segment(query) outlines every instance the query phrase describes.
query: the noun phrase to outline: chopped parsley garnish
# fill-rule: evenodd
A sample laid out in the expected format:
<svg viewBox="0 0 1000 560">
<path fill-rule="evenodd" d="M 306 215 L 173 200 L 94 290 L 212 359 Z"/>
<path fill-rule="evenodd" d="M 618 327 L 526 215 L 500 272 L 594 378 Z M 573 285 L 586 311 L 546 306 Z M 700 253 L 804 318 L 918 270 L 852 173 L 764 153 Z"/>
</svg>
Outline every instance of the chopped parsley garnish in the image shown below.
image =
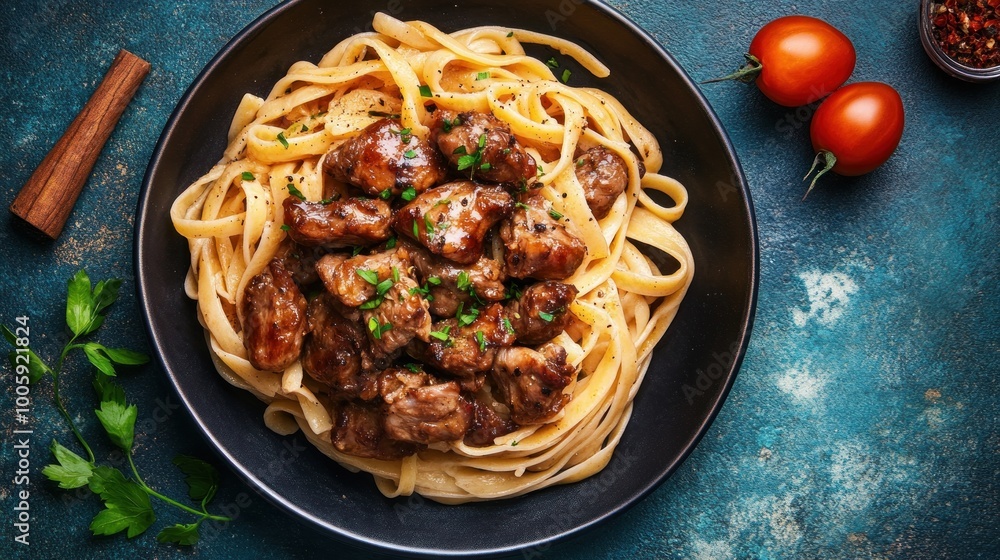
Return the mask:
<svg viewBox="0 0 1000 560">
<path fill-rule="evenodd" d="M 386 241 L 385 246 L 386 249 L 391 249 L 395 247 L 397 242 L 397 237 L 393 236 Z"/>
<path fill-rule="evenodd" d="M 577 160 L 576 161 L 576 166 L 578 167 L 582 167 L 585 163 L 585 161 L 583 157 L 582 157 Z"/>
<path fill-rule="evenodd" d="M 505 36 L 509 38 L 512 37 L 513 37 L 514 33 L 515 32 L 511 31 Z"/>
<path fill-rule="evenodd" d="M 449 341 L 450 338 L 449 333 L 451 326 L 446 324 L 441 331 L 431 331 L 430 336 L 440 341 L 445 342 Z"/>
<path fill-rule="evenodd" d="M 400 139 L 404 144 L 408 144 L 412 137 L 412 130 L 409 128 L 405 128 L 398 130 L 390 130 L 391 133 L 400 135 Z"/>
<path fill-rule="evenodd" d="M 303 193 L 297 189 L 293 183 L 288 183 L 286 186 L 288 191 L 290 195 L 294 196 L 302 200 L 306 199 Z"/>
<path fill-rule="evenodd" d="M 425 230 L 429 235 L 435 232 L 435 228 L 433 223 L 429 215 L 425 214 L 424 217 L 424 222 Z"/>
<path fill-rule="evenodd" d="M 470 325 L 475 321 L 479 314 L 479 309 L 473 306 L 466 313 L 464 310 L 464 302 L 460 302 L 455 316 L 458 321 L 458 325 L 461 327 Z"/>
<path fill-rule="evenodd" d="M 380 323 L 377 317 L 372 316 L 369 320 L 367 325 L 369 330 L 375 338 L 381 340 L 384 333 L 392 329 L 391 323 Z"/>
<path fill-rule="evenodd" d="M 289 149 L 289 144 L 283 132 L 277 134 L 277 139 L 285 149 Z"/>
<path fill-rule="evenodd" d="M 457 277 L 456 285 L 459 290 L 465 292 L 469 291 L 472 286 L 468 273 L 465 271 L 460 271 Z"/>
<path fill-rule="evenodd" d="M 554 315 L 550 313 L 542 311 L 541 310 L 538 314 L 539 318 L 547 322 L 552 322 L 554 319 Z"/>
<path fill-rule="evenodd" d="M 284 224 L 280 226 L 280 229 L 283 231 L 288 231 L 291 229 L 289 225 L 285 224 Z"/>
<path fill-rule="evenodd" d="M 244 181 L 252 181 L 256 178 L 255 177 L 252 172 L 246 171 L 241 174 L 241 179 Z"/>
<path fill-rule="evenodd" d="M 423 370 L 422 369 L 421 365 L 412 362 L 405 364 L 405 368 L 414 373 L 419 373 Z"/>
<path fill-rule="evenodd" d="M 400 274 L 398 269 L 395 265 L 391 269 L 391 277 L 394 283 L 395 282 L 399 282 L 400 278 Z"/>
<path fill-rule="evenodd" d="M 357 268 L 354 272 L 363 279 L 370 284 L 375 285 L 379 285 L 378 275 L 376 272 L 368 269 Z"/>
<path fill-rule="evenodd" d="M 486 133 L 482 133 L 478 138 L 476 150 L 471 154 L 467 153 L 465 146 L 460 146 L 452 153 L 460 155 L 458 160 L 457 169 L 461 171 L 466 169 L 470 169 L 470 179 L 475 172 L 477 168 L 486 170 L 490 168 L 488 163 L 482 163 L 483 149 L 486 143 L 487 137 Z"/>
<path fill-rule="evenodd" d="M 564 83 L 568 83 L 568 81 L 571 75 L 571 71 L 568 69 L 564 69 L 560 77 L 560 80 Z"/>
<path fill-rule="evenodd" d="M 531 208 L 526 204 L 522 202 L 518 202 L 514 204 L 516 208 L 521 208 L 527 210 Z"/>
<path fill-rule="evenodd" d="M 392 193 L 391 189 L 387 188 L 388 189 L 385 189 L 379 193 L 379 197 L 384 200 L 388 200 L 391 197 Z"/>
<path fill-rule="evenodd" d="M 559 66 L 559 62 L 553 57 L 552 57 L 546 61 L 546 65 L 550 68 L 558 68 Z"/>
<path fill-rule="evenodd" d="M 402 191 L 400 197 L 405 201 L 411 201 L 415 198 L 417 194 L 414 187 L 410 186 Z"/>
<path fill-rule="evenodd" d="M 360 245 L 358 245 L 352 247 L 352 257 L 355 256 L 359 255 L 364 249 L 364 247 Z"/>
<path fill-rule="evenodd" d="M 417 154 L 415 150 L 411 149 L 409 150 L 408 150 L 403 154 L 405 158 L 410 159 L 415 158 Z"/>
<path fill-rule="evenodd" d="M 488 79 L 490 76 L 490 72 L 486 71 L 482 72 L 478 72 L 477 74 L 476 81 Z"/>
<path fill-rule="evenodd" d="M 418 220 L 414 219 L 416 220 L 413 220 L 413 231 L 412 231 L 414 239 L 418 240 L 420 239 L 420 235 L 419 231 Z"/>
<path fill-rule="evenodd" d="M 420 95 L 423 97 L 432 97 L 433 95 L 429 86 L 427 85 L 420 85 L 419 88 Z"/>
<path fill-rule="evenodd" d="M 515 334 L 515 331 L 509 318 L 505 317 L 502 320 L 503 325 L 506 331 L 511 334 Z"/>
<path fill-rule="evenodd" d="M 436 286 L 441 284 L 442 282 L 441 278 L 437 276 L 431 276 L 426 279 L 428 284 L 434 285 Z"/>
<path fill-rule="evenodd" d="M 553 219 L 558 220 L 562 219 L 564 216 L 563 214 L 553 209 L 550 209 L 548 213 Z"/>
<path fill-rule="evenodd" d="M 476 330 L 475 337 L 479 345 L 480 352 L 486 352 L 486 342 L 485 337 L 482 330 Z"/>
<path fill-rule="evenodd" d="M 303 124 L 300 130 L 300 132 L 307 132 L 309 131 L 309 127 L 307 125 Z"/>
</svg>

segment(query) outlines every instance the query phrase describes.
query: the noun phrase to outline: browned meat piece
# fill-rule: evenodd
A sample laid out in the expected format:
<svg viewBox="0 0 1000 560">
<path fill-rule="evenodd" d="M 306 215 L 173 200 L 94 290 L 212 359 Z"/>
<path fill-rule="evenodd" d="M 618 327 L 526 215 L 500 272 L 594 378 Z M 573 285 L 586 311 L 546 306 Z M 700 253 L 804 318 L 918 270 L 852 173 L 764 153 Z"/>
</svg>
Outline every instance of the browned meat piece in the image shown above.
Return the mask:
<svg viewBox="0 0 1000 560">
<path fill-rule="evenodd" d="M 511 420 L 520 425 L 544 423 L 560 411 L 571 398 L 561 391 L 571 382 L 575 374 L 574 368 L 566 362 L 566 354 L 563 348 L 550 342 L 536 351 L 526 347 L 503 348 L 498 351 L 492 373 L 495 384 L 503 400 L 511 408 Z"/>
<path fill-rule="evenodd" d="M 302 368 L 315 380 L 331 388 L 335 395 L 344 398 L 359 398 L 369 401 L 377 396 L 376 376 L 364 373 L 362 356 L 367 350 L 368 343 L 365 333 L 358 323 L 345 318 L 334 308 L 330 294 L 321 294 L 310 301 L 307 312 L 309 332 L 306 336 L 302 356 Z"/>
<path fill-rule="evenodd" d="M 524 184 L 533 181 L 538 172 L 537 164 L 518 142 L 506 123 L 487 113 L 469 112 L 458 114 L 452 111 L 440 110 L 434 113 L 434 120 L 430 126 L 432 130 L 431 141 L 435 143 L 448 160 L 452 167 L 471 178 L 496 183 Z"/>
<path fill-rule="evenodd" d="M 414 443 L 394 440 L 386 435 L 383 428 L 383 416 L 379 409 L 373 406 L 349 402 L 345 402 L 337 408 L 336 425 L 332 433 L 332 442 L 337 451 L 360 457 L 388 460 L 398 459 L 411 455 L 423 447 Z"/>
<path fill-rule="evenodd" d="M 421 194 L 394 214 L 393 226 L 398 233 L 417 241 L 432 253 L 461 264 L 473 264 L 482 257 L 484 239 L 489 230 L 499 221 L 508 216 L 514 207 L 514 200 L 507 192 L 498 186 L 477 184 L 470 181 L 459 181 L 437 187 Z"/>
<path fill-rule="evenodd" d="M 316 283 L 319 279 L 315 267 L 316 263 L 326 252 L 323 248 L 314 246 L 305 246 L 297 244 L 289 238 L 286 238 L 279 247 L 275 257 L 281 259 L 286 270 L 292 275 L 293 279 L 300 288 Z"/>
<path fill-rule="evenodd" d="M 486 372 L 492 368 L 497 349 L 513 344 L 514 338 L 504 325 L 503 307 L 498 303 L 477 311 L 475 315 L 467 314 L 462 317 L 434 322 L 430 343 L 414 341 L 407 348 L 407 352 L 413 357 L 434 368 L 460 378 L 471 379 L 478 373 Z"/>
<path fill-rule="evenodd" d="M 241 304 L 243 339 L 250 363 L 257 369 L 267 371 L 281 371 L 298 359 L 300 354 L 306 327 L 306 300 L 296 285 L 290 273 L 285 269 L 281 259 L 274 259 L 247 284 Z"/>
<path fill-rule="evenodd" d="M 447 170 L 439 154 L 428 142 L 410 134 L 409 129 L 402 129 L 398 121 L 382 119 L 368 126 L 359 134 L 328 154 L 324 161 L 324 170 L 338 180 L 353 184 L 372 196 L 389 197 L 381 194 L 387 190 L 394 196 L 398 196 L 404 189 L 411 187 L 419 193 L 444 180 L 447 174 Z"/>
<path fill-rule="evenodd" d="M 549 203 L 539 194 L 527 196 L 523 203 L 519 203 L 510 217 L 502 222 L 500 229 L 500 235 L 506 247 L 505 260 L 508 275 L 517 278 L 528 278 L 560 280 L 571 276 L 582 263 L 586 253 L 586 248 L 582 240 L 568 230 L 565 225 L 551 215 Z"/>
<path fill-rule="evenodd" d="M 602 219 L 607 215 L 617 199 L 626 189 L 629 181 L 627 164 L 621 157 L 603 146 L 596 146 L 586 152 L 576 160 L 575 174 L 583 189 L 587 203 L 596 219 Z"/>
<path fill-rule="evenodd" d="M 388 239 L 391 235 L 390 223 L 391 217 L 391 210 L 387 202 L 382 200 L 353 197 L 341 199 L 327 203 L 304 201 L 292 195 L 283 201 L 285 223 L 288 227 L 288 235 L 299 245 L 340 248 L 377 243 Z"/>
<path fill-rule="evenodd" d="M 386 371 L 380 380 L 380 391 L 387 406 L 383 425 L 386 435 L 397 440 L 425 444 L 458 440 L 463 437 L 470 423 L 472 412 L 471 404 L 462 397 L 459 385 L 455 382 L 436 383 L 424 373 L 414 373 L 399 368 Z"/>
<path fill-rule="evenodd" d="M 401 272 L 397 275 L 387 277 L 393 282 L 386 291 L 361 306 L 363 323 L 367 328 L 370 341 L 376 353 L 390 354 L 405 347 L 412 340 L 417 339 L 427 342 L 430 338 L 432 320 L 427 301 L 418 293 L 418 285 L 414 279 Z M 383 279 L 378 289 L 383 285 Z"/>
<path fill-rule="evenodd" d="M 411 267 L 409 253 L 405 247 L 398 246 L 390 250 L 370 255 L 360 255 L 348 258 L 344 255 L 331 254 L 323 257 L 317 264 L 317 271 L 327 290 L 342 305 L 352 309 L 343 314 L 352 318 L 357 317 L 366 328 L 372 347 L 372 357 L 374 364 L 383 363 L 388 356 L 401 349 L 415 337 L 428 341 L 431 325 L 431 318 L 427 301 L 421 296 L 419 284 L 409 274 Z"/>
<path fill-rule="evenodd" d="M 517 425 L 500 415 L 487 405 L 476 398 L 472 403 L 473 415 L 471 423 L 464 438 L 464 443 L 471 446 L 484 446 L 493 445 L 495 438 L 509 433 L 517 429 Z"/>
<path fill-rule="evenodd" d="M 518 342 L 533 346 L 547 342 L 566 329 L 574 317 L 568 306 L 576 299 L 577 291 L 575 286 L 554 281 L 545 281 L 530 286 L 524 290 L 519 298 L 507 304 L 506 313 L 510 320 Z"/>
<path fill-rule="evenodd" d="M 414 247 L 410 252 L 412 261 L 428 295 L 429 308 L 432 314 L 439 317 L 453 317 L 461 304 L 467 307 L 477 299 L 482 302 L 494 302 L 502 300 L 506 295 L 504 283 L 506 279 L 501 263 L 484 256 L 470 266 L 460 266 L 448 260 L 435 257 L 419 247 Z"/>
<path fill-rule="evenodd" d="M 337 297 L 344 306 L 357 307 L 376 297 L 378 283 L 394 275 L 393 268 L 398 273 L 402 273 L 410 268 L 409 253 L 401 248 L 398 248 L 370 255 L 359 255 L 351 257 L 341 254 L 329 254 L 320 259 L 316 266 L 317 272 L 328 292 Z"/>
</svg>

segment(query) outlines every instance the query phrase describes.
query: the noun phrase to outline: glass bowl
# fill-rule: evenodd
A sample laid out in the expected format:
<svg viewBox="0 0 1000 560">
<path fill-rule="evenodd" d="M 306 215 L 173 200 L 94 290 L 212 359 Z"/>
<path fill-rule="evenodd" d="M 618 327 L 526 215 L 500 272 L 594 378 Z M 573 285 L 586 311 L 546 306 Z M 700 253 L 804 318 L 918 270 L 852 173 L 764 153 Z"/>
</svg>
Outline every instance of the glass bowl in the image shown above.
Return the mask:
<svg viewBox="0 0 1000 560">
<path fill-rule="evenodd" d="M 934 63 L 945 72 L 953 77 L 970 82 L 990 82 L 1000 80 L 1000 65 L 987 68 L 976 68 L 962 64 L 948 56 L 933 36 L 932 11 L 939 1 L 931 0 L 921 0 L 919 7 L 919 27 L 921 41 L 925 50 Z"/>
</svg>

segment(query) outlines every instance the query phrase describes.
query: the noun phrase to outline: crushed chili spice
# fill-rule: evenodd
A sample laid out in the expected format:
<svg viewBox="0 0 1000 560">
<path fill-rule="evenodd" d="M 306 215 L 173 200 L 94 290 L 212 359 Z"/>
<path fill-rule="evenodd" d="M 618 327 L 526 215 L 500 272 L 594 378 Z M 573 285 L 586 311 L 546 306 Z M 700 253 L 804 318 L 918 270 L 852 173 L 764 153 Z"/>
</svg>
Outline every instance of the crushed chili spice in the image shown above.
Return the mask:
<svg viewBox="0 0 1000 560">
<path fill-rule="evenodd" d="M 933 27 L 932 31 L 934 38 L 948 56 L 960 64 L 975 68 L 989 68 L 1000 65 L 1000 0 L 945 0 L 932 6 L 930 16 Z"/>
</svg>

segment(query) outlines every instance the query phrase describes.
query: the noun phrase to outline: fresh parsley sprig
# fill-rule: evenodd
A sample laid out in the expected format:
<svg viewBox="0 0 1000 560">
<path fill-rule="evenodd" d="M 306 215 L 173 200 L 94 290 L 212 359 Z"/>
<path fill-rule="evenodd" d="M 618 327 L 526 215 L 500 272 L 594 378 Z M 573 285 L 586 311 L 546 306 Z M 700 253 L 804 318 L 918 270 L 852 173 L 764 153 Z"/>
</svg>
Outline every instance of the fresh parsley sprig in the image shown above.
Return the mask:
<svg viewBox="0 0 1000 560">
<path fill-rule="evenodd" d="M 210 464 L 192 457 L 178 456 L 173 462 L 185 474 L 190 497 L 199 507 L 188 506 L 158 492 L 148 485 L 140 475 L 132 453 L 138 409 L 135 404 L 128 403 L 123 389 L 112 380 L 116 377 L 116 366 L 142 365 L 150 361 L 147 355 L 124 348 L 109 348 L 95 341 L 83 341 L 104 324 L 106 309 L 116 301 L 122 280 L 110 279 L 92 284 L 85 271 L 80 269 L 67 283 L 66 322 L 71 335 L 59 355 L 55 367 L 49 367 L 35 352 L 29 351 L 28 377 L 32 384 L 46 377 L 51 379 L 54 404 L 67 423 L 86 455 L 81 456 L 53 439 L 50 449 L 56 462 L 42 468 L 42 474 L 64 489 L 88 488 L 100 497 L 104 507 L 91 522 L 90 529 L 94 535 L 110 535 L 125 531 L 129 539 L 143 533 L 157 520 L 149 497 L 155 498 L 195 516 L 195 522 L 164 527 L 156 537 L 159 542 L 193 546 L 198 540 L 198 528 L 205 520 L 230 521 L 229 517 L 210 514 L 206 508 L 218 489 L 218 474 Z M 98 464 L 94 452 L 66 408 L 60 393 L 60 379 L 68 356 L 75 350 L 80 350 L 96 370 L 93 385 L 100 404 L 94 413 L 111 442 L 124 453 L 131 471 L 131 480 L 118 469 Z M 4 336 L 14 346 L 14 336 L 10 329 L 2 326 Z M 12 364 L 16 353 L 11 351 Z"/>
</svg>

